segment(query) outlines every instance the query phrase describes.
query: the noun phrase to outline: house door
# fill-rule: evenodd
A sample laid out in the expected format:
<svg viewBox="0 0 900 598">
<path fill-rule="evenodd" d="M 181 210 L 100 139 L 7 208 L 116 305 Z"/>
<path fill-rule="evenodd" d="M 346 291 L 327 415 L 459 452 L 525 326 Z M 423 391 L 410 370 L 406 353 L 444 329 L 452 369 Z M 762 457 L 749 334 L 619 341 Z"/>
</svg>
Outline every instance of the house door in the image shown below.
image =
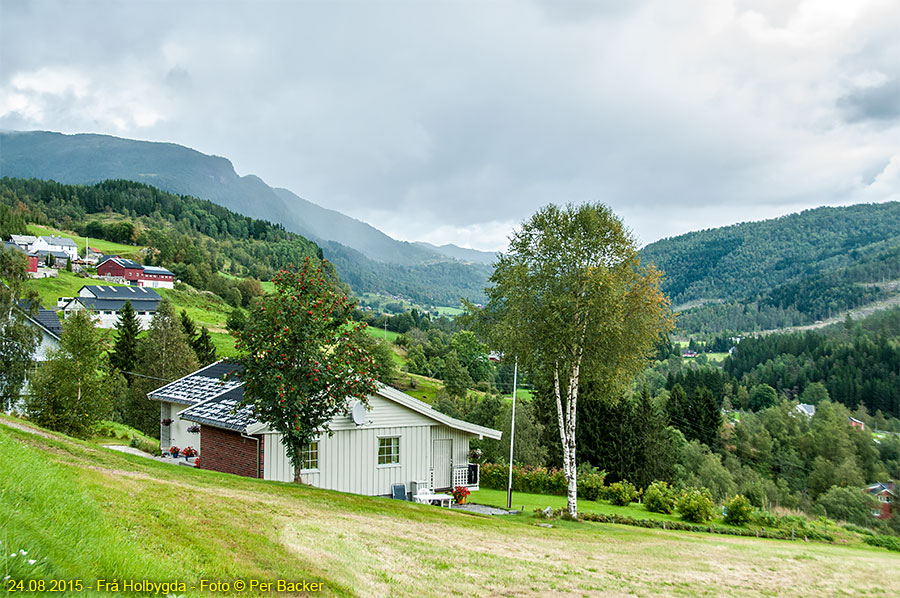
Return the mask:
<svg viewBox="0 0 900 598">
<path fill-rule="evenodd" d="M 170 435 L 170 426 L 161 423 L 160 430 L 160 445 L 163 450 L 169 448 L 171 442 Z M 171 417 L 171 404 L 163 402 L 161 404 L 161 419 L 164 420 Z"/>
<path fill-rule="evenodd" d="M 452 439 L 444 439 L 442 440 L 433 440 L 432 462 L 433 474 L 433 481 L 435 489 L 450 488 L 452 484 Z"/>
</svg>

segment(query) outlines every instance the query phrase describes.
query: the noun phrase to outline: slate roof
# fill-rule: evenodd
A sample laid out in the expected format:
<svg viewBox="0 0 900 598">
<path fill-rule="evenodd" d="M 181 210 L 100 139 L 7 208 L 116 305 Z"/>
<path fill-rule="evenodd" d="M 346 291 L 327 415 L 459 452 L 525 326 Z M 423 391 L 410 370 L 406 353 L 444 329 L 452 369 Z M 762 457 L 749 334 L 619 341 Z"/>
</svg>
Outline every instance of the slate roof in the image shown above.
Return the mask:
<svg viewBox="0 0 900 598">
<path fill-rule="evenodd" d="M 130 269 L 134 269 L 143 270 L 146 268 L 138 263 L 132 260 L 127 259 L 116 256 L 103 256 L 102 261 L 98 264 L 98 268 L 110 260 L 125 268 Z"/>
<path fill-rule="evenodd" d="M 78 247 L 76 243 L 70 238 L 62 237 L 58 237 L 54 235 L 52 236 L 41 236 L 40 238 L 49 244 L 54 245 L 64 246 L 71 247 Z"/>
<path fill-rule="evenodd" d="M 158 274 L 165 275 L 174 276 L 174 273 L 163 267 L 155 266 L 143 266 L 143 272 L 151 274 Z"/>
<path fill-rule="evenodd" d="M 34 254 L 42 257 L 46 257 L 49 253 L 55 258 L 63 259 L 67 259 L 69 258 L 68 254 L 63 251 L 47 250 L 37 250 Z"/>
<path fill-rule="evenodd" d="M 248 426 L 258 423 L 254 417 L 252 408 L 248 406 L 235 410 L 243 395 L 243 386 L 231 389 L 214 398 L 198 403 L 179 414 L 182 419 L 212 426 L 244 433 Z"/>
<path fill-rule="evenodd" d="M 10 241 L 15 244 L 22 246 L 27 246 L 36 241 L 36 237 L 31 235 L 10 235 Z"/>
<path fill-rule="evenodd" d="M 241 368 L 237 363 L 221 360 L 191 374 L 148 393 L 148 398 L 187 405 L 193 405 L 220 396 L 238 387 L 242 384 L 236 379 L 227 380 L 223 377 Z"/>
<path fill-rule="evenodd" d="M 4 241 L 4 247 L 7 249 L 12 249 L 24 252 L 27 251 L 22 247 L 13 242 L 9 241 Z"/>
<path fill-rule="evenodd" d="M 57 312 L 42 307 L 38 304 L 38 310 L 35 315 L 30 312 L 32 304 L 30 300 L 18 301 L 18 305 L 29 320 L 36 323 L 42 328 L 58 339 L 62 332 L 62 327 Z"/>
<path fill-rule="evenodd" d="M 102 299 L 116 299 L 136 301 L 152 301 L 159 302 L 161 299 L 160 295 L 153 290 L 145 287 L 92 285 L 85 285 L 79 291 L 79 296 L 84 289 L 91 293 L 94 297 Z"/>
<path fill-rule="evenodd" d="M 118 311 L 124 308 L 125 303 L 129 299 L 109 299 L 90 297 L 76 297 L 72 300 L 78 302 L 86 308 L 97 311 Z M 154 312 L 159 305 L 160 299 L 152 300 L 137 300 L 131 299 L 133 308 L 137 311 L 147 311 Z"/>
</svg>

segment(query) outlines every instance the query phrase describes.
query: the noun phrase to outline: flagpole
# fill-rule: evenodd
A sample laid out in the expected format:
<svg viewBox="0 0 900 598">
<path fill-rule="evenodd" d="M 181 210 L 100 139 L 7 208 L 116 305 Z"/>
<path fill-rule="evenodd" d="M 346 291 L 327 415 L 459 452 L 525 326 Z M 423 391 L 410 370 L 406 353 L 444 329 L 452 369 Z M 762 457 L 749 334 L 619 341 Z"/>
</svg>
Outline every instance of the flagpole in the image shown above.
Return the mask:
<svg viewBox="0 0 900 598">
<path fill-rule="evenodd" d="M 513 401 L 512 406 L 511 431 L 510 436 L 509 476 L 508 477 L 507 509 L 511 509 L 512 487 L 513 463 L 514 440 L 515 430 L 516 393 L 517 385 L 517 359 L 516 357 L 514 369 L 514 376 L 512 397 Z"/>
</svg>

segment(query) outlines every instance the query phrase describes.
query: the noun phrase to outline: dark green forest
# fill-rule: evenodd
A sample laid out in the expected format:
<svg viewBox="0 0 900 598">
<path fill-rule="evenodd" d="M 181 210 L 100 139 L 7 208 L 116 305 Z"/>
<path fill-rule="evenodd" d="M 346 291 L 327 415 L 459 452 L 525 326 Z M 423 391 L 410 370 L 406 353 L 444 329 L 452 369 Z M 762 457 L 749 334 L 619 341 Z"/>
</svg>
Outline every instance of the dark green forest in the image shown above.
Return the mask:
<svg viewBox="0 0 900 598">
<path fill-rule="evenodd" d="M 726 331 L 747 331 L 811 323 L 886 296 L 886 290 L 879 283 L 900 278 L 900 202 L 889 202 L 837 208 L 824 207 L 761 222 L 753 222 L 690 233 L 650 244 L 641 250 L 642 259 L 657 264 L 666 274 L 662 287 L 676 306 L 698 301 L 710 303 L 680 313 L 679 328 L 688 333 L 714 333 Z"/>
</svg>

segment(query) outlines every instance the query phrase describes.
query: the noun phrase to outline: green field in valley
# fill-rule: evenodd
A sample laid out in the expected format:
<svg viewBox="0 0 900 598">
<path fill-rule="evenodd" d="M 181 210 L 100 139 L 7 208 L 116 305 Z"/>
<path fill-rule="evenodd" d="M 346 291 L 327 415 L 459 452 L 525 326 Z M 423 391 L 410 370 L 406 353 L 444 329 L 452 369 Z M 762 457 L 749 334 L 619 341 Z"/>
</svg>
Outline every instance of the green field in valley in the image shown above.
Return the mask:
<svg viewBox="0 0 900 598">
<path fill-rule="evenodd" d="M 648 529 L 607 524 L 554 521 L 549 528 L 530 516 L 490 517 L 382 498 L 363 497 L 292 484 L 268 482 L 178 466 L 125 454 L 39 430 L 28 432 L 7 426 L 28 424 L 0 415 L 0 520 L 3 524 L 3 568 L 12 579 L 78 579 L 93 587 L 97 579 L 177 581 L 188 587 L 171 592 L 188 596 L 214 594 L 188 588 L 205 580 L 309 581 L 323 584 L 321 595 L 328 596 L 640 596 L 896 596 L 900 591 L 897 554 L 869 546 L 795 542 Z M 263 595 L 257 588 L 239 595 Z"/>
<path fill-rule="evenodd" d="M 141 247 L 123 244 L 97 239 L 87 239 L 71 232 L 49 227 L 31 224 L 27 226 L 28 234 L 37 236 L 44 235 L 56 235 L 70 238 L 78 244 L 79 249 L 79 253 L 83 255 L 85 248 L 85 242 L 88 241 L 89 246 L 99 250 L 106 254 L 118 254 L 124 257 L 136 255 L 140 251 Z"/>
</svg>

